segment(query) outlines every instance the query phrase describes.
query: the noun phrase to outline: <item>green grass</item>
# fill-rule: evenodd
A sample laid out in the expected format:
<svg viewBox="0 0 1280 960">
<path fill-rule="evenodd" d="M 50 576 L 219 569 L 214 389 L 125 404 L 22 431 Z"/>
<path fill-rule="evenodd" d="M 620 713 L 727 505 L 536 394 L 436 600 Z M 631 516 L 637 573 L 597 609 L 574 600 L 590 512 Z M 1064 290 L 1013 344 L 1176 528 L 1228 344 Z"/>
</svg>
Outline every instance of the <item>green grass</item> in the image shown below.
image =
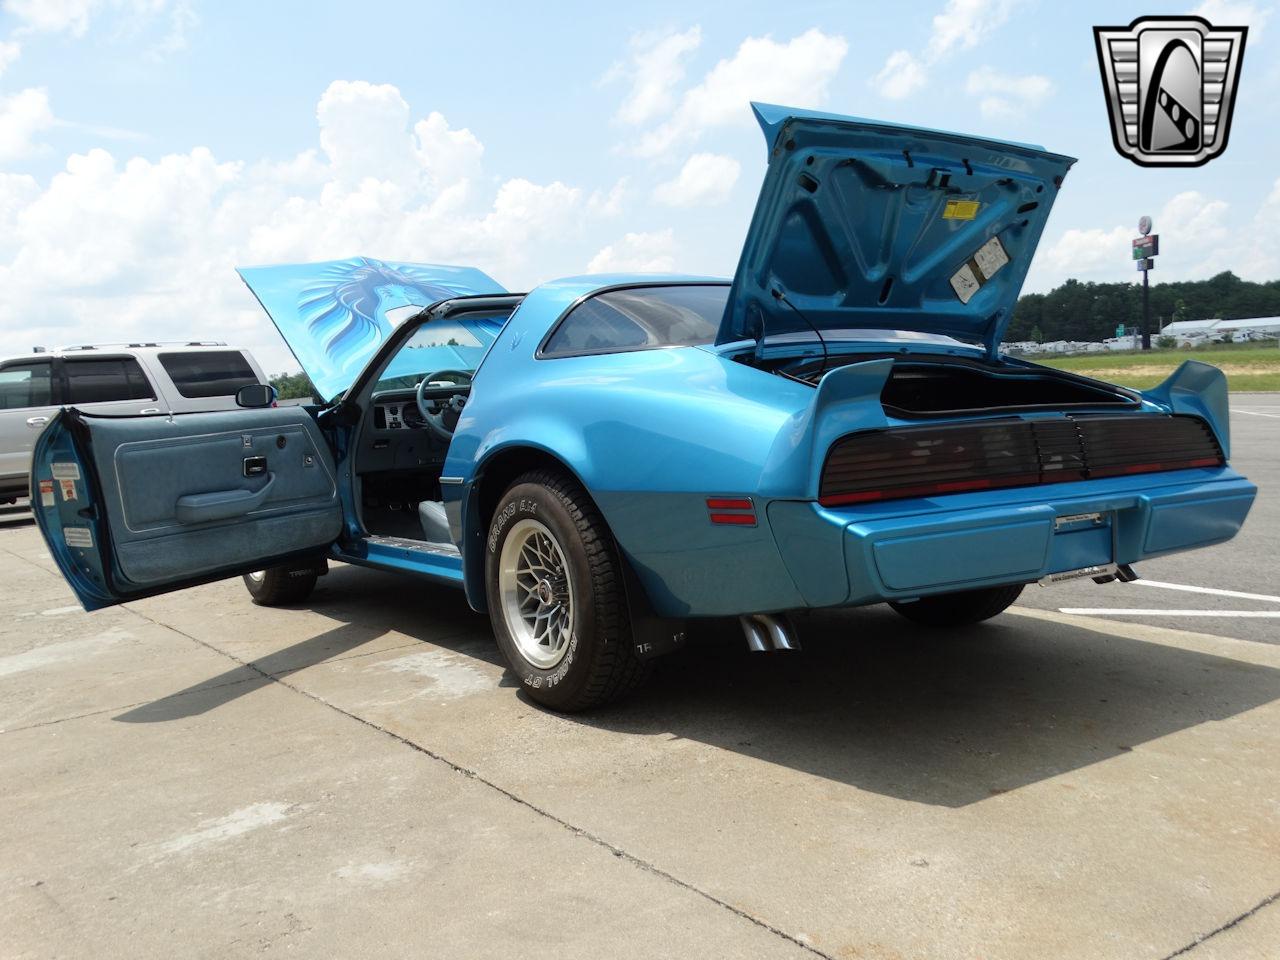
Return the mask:
<svg viewBox="0 0 1280 960">
<path fill-rule="evenodd" d="M 1184 360 L 1195 359 L 1220 367 L 1226 375 L 1230 389 L 1236 391 L 1280 391 L 1280 348 L 1273 344 L 1218 344 L 1199 349 L 1108 352 L 1049 358 L 1028 358 L 1048 366 L 1138 389 L 1145 389 L 1158 385 Z"/>
</svg>

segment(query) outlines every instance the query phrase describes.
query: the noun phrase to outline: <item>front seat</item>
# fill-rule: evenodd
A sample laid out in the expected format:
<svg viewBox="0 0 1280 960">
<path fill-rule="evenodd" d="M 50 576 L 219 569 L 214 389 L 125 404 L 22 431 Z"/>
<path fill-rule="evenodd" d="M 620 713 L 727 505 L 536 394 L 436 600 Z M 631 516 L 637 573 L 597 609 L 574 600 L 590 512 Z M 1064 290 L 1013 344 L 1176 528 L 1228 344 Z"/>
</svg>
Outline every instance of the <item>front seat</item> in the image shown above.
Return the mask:
<svg viewBox="0 0 1280 960">
<path fill-rule="evenodd" d="M 443 503 L 436 501 L 421 501 L 418 506 L 418 512 L 425 539 L 429 543 L 452 544 L 452 540 Z"/>
</svg>

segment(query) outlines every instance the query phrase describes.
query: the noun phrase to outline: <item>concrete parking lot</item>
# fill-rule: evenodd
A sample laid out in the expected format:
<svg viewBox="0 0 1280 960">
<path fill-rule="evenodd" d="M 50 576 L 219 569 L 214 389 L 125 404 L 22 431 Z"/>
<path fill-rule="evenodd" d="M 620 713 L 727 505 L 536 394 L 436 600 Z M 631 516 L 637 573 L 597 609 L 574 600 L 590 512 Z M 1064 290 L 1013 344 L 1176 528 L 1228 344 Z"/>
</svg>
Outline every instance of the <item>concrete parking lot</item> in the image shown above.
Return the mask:
<svg viewBox="0 0 1280 960">
<path fill-rule="evenodd" d="M 1276 958 L 1280 944 L 1280 396 L 1233 396 L 1234 463 L 1263 488 L 1246 530 L 1233 544 L 1140 566 L 1146 584 L 1030 587 L 1012 611 L 981 627 L 944 637 L 912 626 L 883 607 L 802 617 L 802 653 L 751 654 L 731 631 L 706 630 L 692 651 L 666 661 L 642 694 L 607 710 L 576 717 L 553 716 L 525 701 L 500 664 L 486 623 L 453 590 L 338 565 L 301 609 L 255 608 L 237 579 L 88 615 L 76 606 L 24 510 L 0 512 L 0 948 L 2 957 L 314 957 L 1173 958 Z"/>
</svg>

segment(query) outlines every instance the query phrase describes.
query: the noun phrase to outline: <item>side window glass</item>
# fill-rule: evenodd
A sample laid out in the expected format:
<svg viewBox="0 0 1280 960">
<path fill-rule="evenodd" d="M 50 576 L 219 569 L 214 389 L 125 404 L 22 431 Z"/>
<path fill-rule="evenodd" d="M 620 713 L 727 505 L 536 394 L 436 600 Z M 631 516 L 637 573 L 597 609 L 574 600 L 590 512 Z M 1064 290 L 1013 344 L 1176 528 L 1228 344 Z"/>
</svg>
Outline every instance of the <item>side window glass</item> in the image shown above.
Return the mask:
<svg viewBox="0 0 1280 960">
<path fill-rule="evenodd" d="M 52 405 L 52 393 L 51 364 L 47 361 L 35 361 L 29 363 L 9 365 L 0 371 L 0 409 L 14 409 Z"/>
<path fill-rule="evenodd" d="M 563 319 L 540 351 L 543 357 L 572 356 L 713 343 L 725 308 L 729 287 L 725 284 L 682 284 L 669 286 L 645 286 L 604 291 L 579 304 Z"/>
<path fill-rule="evenodd" d="M 153 399 L 153 392 L 137 360 L 131 357 L 119 358 L 66 359 L 65 364 L 69 392 L 68 403 L 75 404 Z"/>
<path fill-rule="evenodd" d="M 186 398 L 203 398 L 233 396 L 240 387 L 259 381 L 242 352 L 227 350 L 159 354 L 159 361 L 181 395 Z"/>
<path fill-rule="evenodd" d="M 545 353 L 551 355 L 581 353 L 595 351 L 637 348 L 648 344 L 648 337 L 640 326 L 600 298 L 596 298 L 580 305 L 561 325 L 546 346 Z"/>
</svg>

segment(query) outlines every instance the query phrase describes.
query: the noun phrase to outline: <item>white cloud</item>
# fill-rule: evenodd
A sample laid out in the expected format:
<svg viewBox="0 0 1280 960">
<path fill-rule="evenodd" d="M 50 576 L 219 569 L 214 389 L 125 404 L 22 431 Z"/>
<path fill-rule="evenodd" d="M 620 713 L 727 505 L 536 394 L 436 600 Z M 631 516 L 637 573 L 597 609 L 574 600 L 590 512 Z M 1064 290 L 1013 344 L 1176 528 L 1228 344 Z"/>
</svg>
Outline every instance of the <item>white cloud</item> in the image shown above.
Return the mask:
<svg viewBox="0 0 1280 960">
<path fill-rule="evenodd" d="M 739 176 L 741 167 L 737 160 L 727 156 L 708 153 L 698 153 L 689 157 L 676 177 L 657 186 L 653 193 L 654 200 L 667 206 L 686 207 L 723 203 L 728 197 Z"/>
<path fill-rule="evenodd" d="M 69 32 L 76 36 L 83 35 L 89 25 L 93 9 L 101 5 L 100 0 L 4 0 L 3 11 L 14 18 L 25 32 Z"/>
<path fill-rule="evenodd" d="M 930 35 L 921 56 L 917 56 L 906 50 L 897 50 L 890 54 L 884 65 L 870 81 L 872 86 L 887 99 L 904 99 L 927 85 L 929 68 L 952 53 L 974 48 L 992 32 L 1007 21 L 1012 11 L 1021 0 L 949 0 L 943 10 L 932 18 Z M 993 105 L 994 109 L 999 110 L 999 105 Z"/>
<path fill-rule="evenodd" d="M 1245 279 L 1261 281 L 1273 280 L 1280 276 L 1280 179 L 1277 178 L 1269 195 L 1255 215 L 1251 230 L 1246 231 L 1245 249 L 1238 260 L 1237 274 Z"/>
<path fill-rule="evenodd" d="M 107 339 L 196 337 L 235 340 L 255 351 L 271 370 L 294 366 L 260 310 L 232 272 L 235 265 L 329 259 L 361 254 L 410 261 L 476 265 L 513 289 L 524 289 L 582 255 L 583 232 L 597 215 L 578 188 L 560 182 L 536 183 L 518 176 L 493 185 L 479 168 L 484 147 L 470 131 L 452 128 L 443 116 L 433 113 L 416 122 L 396 88 L 342 81 L 326 90 L 317 111 L 320 146 L 283 161 L 243 162 L 219 158 L 203 147 L 162 157 L 122 159 L 101 148 L 69 157 L 63 170 L 44 183 L 26 175 L 0 174 L 0 355 L 29 352 L 31 346 Z M 619 255 L 641 249 L 622 241 Z"/>
<path fill-rule="evenodd" d="M 355 184 L 367 177 L 397 181 L 415 176 L 418 166 L 413 155 L 409 125 L 410 109 L 397 88 L 388 84 L 375 85 L 364 81 L 333 81 L 323 93 L 317 105 L 316 115 L 320 128 L 320 144 L 332 167 L 336 179 L 348 184 Z"/>
<path fill-rule="evenodd" d="M 604 247 L 592 258 L 587 267 L 588 273 L 639 272 L 667 273 L 673 271 L 675 244 L 673 229 L 668 228 L 657 232 L 641 233 L 627 233 L 619 242 Z"/>
<path fill-rule="evenodd" d="M 999 73 L 989 66 L 984 66 L 970 73 L 965 84 L 968 95 L 981 97 L 979 110 L 988 118 L 1020 115 L 1038 108 L 1054 91 L 1054 85 L 1047 77 L 1040 75 L 1015 75 Z"/>
<path fill-rule="evenodd" d="M 1211 200 L 1200 192 L 1190 189 L 1171 198 L 1160 212 L 1155 224 L 1169 236 L 1188 239 L 1204 244 L 1221 242 L 1229 233 L 1226 217 L 1228 206 L 1223 200 Z"/>
<path fill-rule="evenodd" d="M 443 115 L 434 111 L 424 120 L 418 121 L 414 126 L 417 158 L 439 189 L 474 177 L 479 171 L 484 150 L 483 146 L 469 129 L 452 130 Z"/>
<path fill-rule="evenodd" d="M 1130 241 L 1134 232 L 1132 228 L 1118 226 L 1108 230 L 1103 228 L 1069 229 L 1050 247 L 1036 256 L 1043 266 L 1062 280 L 1071 277 L 1082 278 L 1099 271 L 1115 273 L 1128 257 Z"/>
<path fill-rule="evenodd" d="M 104 14 L 116 25 L 115 39 L 132 36 L 167 16 L 168 28 L 146 53 L 152 59 L 162 58 L 185 48 L 189 31 L 200 22 L 191 0 L 0 0 L 0 8 L 16 26 L 14 33 L 18 36 L 46 33 L 66 33 L 76 37 L 84 36 L 94 21 Z"/>
<path fill-rule="evenodd" d="M 898 50 L 891 54 L 882 68 L 871 80 L 872 86 L 884 97 L 894 100 L 904 99 L 923 87 L 927 82 L 927 75 L 923 66 L 908 50 Z"/>
<path fill-rule="evenodd" d="M 597 216 L 607 218 L 617 217 L 621 212 L 628 192 L 629 178 L 624 176 L 618 179 L 612 187 L 607 191 L 596 189 L 590 196 L 588 202 L 588 209 Z"/>
<path fill-rule="evenodd" d="M 94 0 L 3 0 L 0 9 L 16 22 L 19 33 L 69 33 L 74 36 L 83 36 L 96 16 L 106 9 L 136 25 L 168 12 L 171 18 L 171 29 L 180 33 L 197 21 L 189 0 Z"/>
<path fill-rule="evenodd" d="M 200 24 L 200 19 L 193 6 L 191 0 L 176 0 L 171 11 L 168 31 L 153 47 L 148 54 L 154 59 L 161 59 L 184 49 L 188 46 L 188 33 Z"/>
<path fill-rule="evenodd" d="M 1266 253 L 1260 258 L 1254 254 L 1257 249 L 1275 249 L 1275 245 L 1258 244 L 1256 231 L 1232 231 L 1229 221 L 1229 206 L 1225 201 L 1211 199 L 1196 191 L 1185 191 L 1172 196 L 1153 217 L 1161 248 L 1155 279 L 1200 279 L 1228 269 L 1260 279 L 1272 279 L 1280 269 L 1280 258 Z M 1069 278 L 1110 282 L 1132 270 L 1131 241 L 1137 234 L 1136 225 L 1068 229 L 1055 242 L 1043 244 L 1034 261 L 1035 276 L 1028 282 L 1028 289 L 1047 289 Z M 1280 181 L 1273 201 L 1280 212 Z M 1266 205 L 1258 215 L 1258 227 L 1263 227 Z"/>
<path fill-rule="evenodd" d="M 10 255 L 16 248 L 17 241 L 16 234 L 18 213 L 29 205 L 40 193 L 39 185 L 35 178 L 29 175 L 0 172 L 0 259 Z"/>
<path fill-rule="evenodd" d="M 746 38 L 732 57 L 719 61 L 697 85 L 685 91 L 671 117 L 642 136 L 634 148 L 641 156 L 655 156 L 665 153 L 679 143 L 696 139 L 708 129 L 731 124 L 749 122 L 748 102 L 753 100 L 809 106 L 818 106 L 825 102 L 829 85 L 839 69 L 849 46 L 842 36 L 829 36 L 814 28 L 782 44 L 768 36 Z"/>
<path fill-rule="evenodd" d="M 20 44 L 14 41 L 5 41 L 0 43 L 0 76 L 4 73 L 8 67 L 14 63 L 19 57 L 21 53 L 21 48 Z"/>
<path fill-rule="evenodd" d="M 616 119 L 625 124 L 640 125 L 655 119 L 675 105 L 674 91 L 685 77 L 685 62 L 701 43 L 701 27 L 695 26 L 684 32 L 663 34 L 647 33 L 634 36 L 631 41 L 631 56 L 628 64 L 615 66 L 606 77 L 606 81 L 625 75 L 631 82 L 631 89 L 617 110 Z"/>
<path fill-rule="evenodd" d="M 927 56 L 930 61 L 935 61 L 956 50 L 966 50 L 974 48 L 989 34 L 1007 21 L 1016 4 L 1016 0 L 948 0 L 946 8 L 932 18 L 932 29 L 927 48 Z"/>
<path fill-rule="evenodd" d="M 1256 43 L 1258 37 L 1273 12 L 1269 7 L 1237 0 L 1205 0 L 1193 11 L 1193 15 L 1202 17 L 1215 26 L 1247 26 L 1251 29 L 1250 40 Z"/>
<path fill-rule="evenodd" d="M 9 96 L 0 96 L 0 161 L 11 160 L 32 154 L 40 147 L 37 141 L 39 134 L 56 124 L 49 103 L 47 93 L 43 88 L 29 88 Z"/>
</svg>

